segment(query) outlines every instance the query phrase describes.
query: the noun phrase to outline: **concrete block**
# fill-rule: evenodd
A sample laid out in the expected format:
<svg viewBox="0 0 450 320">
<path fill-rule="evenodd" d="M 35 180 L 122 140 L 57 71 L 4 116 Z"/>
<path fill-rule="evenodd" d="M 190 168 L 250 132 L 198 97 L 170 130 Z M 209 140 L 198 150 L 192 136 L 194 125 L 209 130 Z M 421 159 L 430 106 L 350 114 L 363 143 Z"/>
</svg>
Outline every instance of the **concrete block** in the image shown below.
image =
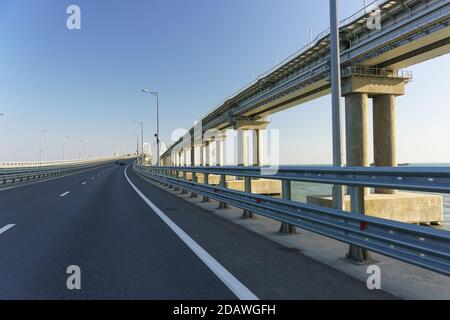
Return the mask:
<svg viewBox="0 0 450 320">
<path fill-rule="evenodd" d="M 370 216 L 407 223 L 416 223 L 434 224 L 443 222 L 443 196 L 437 195 L 414 193 L 398 193 L 396 194 L 371 194 L 365 197 L 365 202 L 366 214 Z M 307 203 L 332 208 L 332 200 L 331 196 L 307 196 Z M 345 210 L 350 212 L 350 196 L 346 194 L 345 201 Z"/>
<path fill-rule="evenodd" d="M 265 195 L 280 195 L 282 190 L 281 181 L 264 179 L 260 179 L 258 180 L 252 180 L 252 193 L 256 194 Z M 227 182 L 227 188 L 234 190 L 241 191 L 245 191 L 245 184 L 244 180 L 231 180 Z"/>
</svg>

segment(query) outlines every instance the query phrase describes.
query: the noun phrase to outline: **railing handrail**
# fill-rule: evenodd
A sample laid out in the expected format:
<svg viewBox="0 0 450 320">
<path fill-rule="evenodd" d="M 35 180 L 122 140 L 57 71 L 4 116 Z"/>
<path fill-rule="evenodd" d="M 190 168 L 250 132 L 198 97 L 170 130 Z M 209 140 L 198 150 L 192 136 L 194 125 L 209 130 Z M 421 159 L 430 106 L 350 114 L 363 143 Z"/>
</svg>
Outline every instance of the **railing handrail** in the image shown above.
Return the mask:
<svg viewBox="0 0 450 320">
<path fill-rule="evenodd" d="M 419 191 L 441 193 L 450 193 L 450 167 L 343 167 L 309 166 L 282 166 L 272 169 L 269 167 L 248 167 L 236 166 L 208 167 L 151 167 L 155 170 L 189 172 L 256 178 L 264 178 L 274 180 L 283 180 L 298 181 L 325 184 L 339 184 L 351 186 L 386 188 L 415 191 Z M 271 174 L 263 174 L 266 172 L 271 172 Z"/>
<path fill-rule="evenodd" d="M 234 205 L 240 208 L 341 241 L 392 257 L 396 259 L 432 270 L 450 276 L 450 232 L 365 215 L 354 212 L 348 212 L 295 201 L 228 189 L 221 183 L 225 180 L 225 175 L 234 175 L 261 179 L 260 168 L 250 167 L 166 167 L 144 166 L 135 164 L 134 167 L 138 173 L 158 182 L 182 188 L 206 197 Z M 414 183 L 422 182 L 427 192 L 437 177 L 444 179 L 446 185 L 445 190 L 450 194 L 450 168 L 445 167 L 435 168 L 408 168 L 404 167 L 396 168 L 357 168 L 305 167 L 291 166 L 279 168 L 284 173 L 321 175 L 323 180 L 313 182 L 333 184 L 337 181 L 334 177 L 330 178 L 330 174 L 342 175 L 340 182 L 344 185 L 361 187 L 366 185 L 365 181 L 355 182 L 354 178 L 362 174 L 367 176 L 372 175 L 379 178 L 381 174 L 385 174 L 384 178 L 397 181 L 399 185 L 406 184 L 405 180 L 411 178 Z M 210 174 L 221 174 L 221 182 L 219 186 L 206 183 L 199 183 L 194 177 L 197 173 Z M 179 177 L 179 172 L 190 172 L 194 175 L 192 181 L 186 180 L 186 175 Z M 294 180 L 295 176 L 277 175 L 275 179 Z M 356 199 L 351 192 L 352 203 Z M 361 228 L 362 223 L 365 227 Z"/>
</svg>

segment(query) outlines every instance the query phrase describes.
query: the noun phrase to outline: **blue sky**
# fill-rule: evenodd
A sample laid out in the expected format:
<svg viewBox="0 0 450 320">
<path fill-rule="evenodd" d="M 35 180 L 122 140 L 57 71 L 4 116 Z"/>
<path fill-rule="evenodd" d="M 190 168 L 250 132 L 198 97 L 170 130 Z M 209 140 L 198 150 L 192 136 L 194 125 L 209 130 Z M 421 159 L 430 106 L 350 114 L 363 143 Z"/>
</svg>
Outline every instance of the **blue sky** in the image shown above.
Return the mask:
<svg viewBox="0 0 450 320">
<path fill-rule="evenodd" d="M 162 140 L 169 145 L 171 132 L 178 128 L 187 128 L 240 87 L 248 83 L 274 65 L 277 60 L 287 57 L 308 42 L 310 29 L 316 34 L 328 26 L 328 0 L 173 0 L 134 0 L 130 1 L 108 0 L 1 0 L 0 5 L 0 113 L 6 113 L 0 120 L 0 161 L 38 159 L 40 130 L 46 128 L 44 160 L 61 159 L 63 141 L 67 135 L 66 158 L 77 158 L 80 151 L 84 156 L 133 151 L 136 143 L 132 134 L 140 132 L 133 120 L 145 121 L 145 141 L 151 141 L 155 128 L 155 99 L 139 92 L 143 88 L 158 90 L 161 96 L 161 116 Z M 408 69 L 414 71 L 414 82 L 408 86 L 407 95 L 399 99 L 399 162 L 450 162 L 450 153 L 446 147 L 450 144 L 449 121 L 450 78 L 441 71 L 450 69 L 450 57 L 443 57 Z M 331 124 L 330 97 L 325 97 L 273 116 L 271 128 L 281 129 L 281 162 L 286 163 L 331 163 Z M 70 31 L 66 27 L 66 8 L 71 4 L 80 5 L 82 12 L 82 29 Z M 344 0 L 339 14 L 343 18 L 362 8 L 363 0 Z M 434 77 L 440 81 L 430 81 L 430 75 Z"/>
</svg>

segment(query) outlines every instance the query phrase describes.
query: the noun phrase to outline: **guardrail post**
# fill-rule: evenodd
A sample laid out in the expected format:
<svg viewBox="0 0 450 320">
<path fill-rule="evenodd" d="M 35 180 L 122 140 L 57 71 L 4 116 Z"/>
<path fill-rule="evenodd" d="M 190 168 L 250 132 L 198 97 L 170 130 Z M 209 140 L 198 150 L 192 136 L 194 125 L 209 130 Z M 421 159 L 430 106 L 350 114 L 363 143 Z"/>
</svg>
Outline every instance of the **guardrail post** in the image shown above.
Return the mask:
<svg viewBox="0 0 450 320">
<path fill-rule="evenodd" d="M 179 176 L 179 170 L 178 172 L 176 169 L 175 174 L 176 179 L 177 179 L 181 178 Z M 180 190 L 179 186 L 175 185 L 174 187 L 174 191 L 178 191 Z"/>
<path fill-rule="evenodd" d="M 197 183 L 198 181 L 197 176 L 195 172 L 192 172 L 192 182 Z M 189 197 L 193 198 L 197 198 L 198 196 L 195 192 L 191 192 L 191 196 Z"/>
<path fill-rule="evenodd" d="M 286 200 L 290 200 L 292 199 L 291 190 L 291 181 L 289 180 L 283 180 L 282 183 L 282 198 Z M 284 234 L 295 234 L 296 230 L 295 226 L 289 224 L 284 222 L 282 222 L 279 231 L 279 233 Z"/>
<path fill-rule="evenodd" d="M 221 175 L 220 178 L 220 187 L 225 189 L 227 187 L 226 184 L 226 175 Z M 220 201 L 218 209 L 226 209 L 228 208 L 228 204 L 222 201 Z"/>
<path fill-rule="evenodd" d="M 365 215 L 364 191 L 364 187 L 349 187 L 351 203 L 351 212 Z M 373 261 L 370 256 L 369 250 L 354 245 L 350 245 L 349 250 L 345 258 L 352 263 L 359 264 L 365 264 L 369 263 Z"/>
<path fill-rule="evenodd" d="M 208 173 L 204 173 L 204 183 L 205 185 L 209 185 L 209 175 Z M 210 201 L 209 197 L 205 196 L 203 196 L 203 198 L 202 202 L 208 202 Z"/>
<path fill-rule="evenodd" d="M 252 182 L 251 177 L 246 177 L 244 178 L 245 192 L 247 193 L 251 193 L 252 186 L 251 185 Z M 245 209 L 242 216 L 243 219 L 248 219 L 253 218 L 254 215 L 253 214 L 250 210 Z"/>
<path fill-rule="evenodd" d="M 187 180 L 187 172 L 185 171 L 183 171 L 183 178 L 186 182 Z M 187 194 L 187 190 L 183 188 L 182 187 L 182 192 L 180 193 L 184 194 Z"/>
</svg>

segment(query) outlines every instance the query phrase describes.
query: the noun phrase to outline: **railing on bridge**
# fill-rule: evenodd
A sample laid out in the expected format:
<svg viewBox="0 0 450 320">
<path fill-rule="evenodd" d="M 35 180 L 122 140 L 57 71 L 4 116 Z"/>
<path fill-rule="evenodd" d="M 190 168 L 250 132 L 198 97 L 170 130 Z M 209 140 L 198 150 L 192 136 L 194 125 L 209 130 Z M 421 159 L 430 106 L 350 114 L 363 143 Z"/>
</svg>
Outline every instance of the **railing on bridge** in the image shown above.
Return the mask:
<svg viewBox="0 0 450 320">
<path fill-rule="evenodd" d="M 323 235 L 340 241 L 450 276 L 450 232 L 446 231 L 367 216 L 358 213 L 358 206 L 364 198 L 362 188 L 369 187 L 442 193 L 450 193 L 450 168 L 355 168 L 311 167 L 281 167 L 275 174 L 268 176 L 261 173 L 263 168 L 253 167 L 152 167 L 135 164 L 134 168 L 137 173 L 154 181 L 207 197 L 278 221 Z M 290 197 L 290 185 L 292 181 L 345 185 L 349 188 L 353 213 L 292 201 Z M 264 178 L 283 181 L 283 199 L 253 194 L 247 187 L 245 192 L 228 189 L 226 183 L 226 176 L 235 176 L 245 179 L 246 186 L 251 186 L 251 180 Z M 220 185 L 208 185 L 208 175 L 220 175 Z M 198 175 L 205 175 L 204 184 L 198 183 Z M 192 174 L 192 182 L 187 179 L 187 173 Z"/>
<path fill-rule="evenodd" d="M 53 161 L 41 162 L 37 161 L 21 162 L 6 162 L 0 163 L 0 184 L 5 184 L 32 180 L 50 177 L 63 175 L 89 168 L 99 166 L 122 159 L 130 158 L 130 159 L 135 157 L 110 157 L 106 158 L 59 161 Z"/>
</svg>

